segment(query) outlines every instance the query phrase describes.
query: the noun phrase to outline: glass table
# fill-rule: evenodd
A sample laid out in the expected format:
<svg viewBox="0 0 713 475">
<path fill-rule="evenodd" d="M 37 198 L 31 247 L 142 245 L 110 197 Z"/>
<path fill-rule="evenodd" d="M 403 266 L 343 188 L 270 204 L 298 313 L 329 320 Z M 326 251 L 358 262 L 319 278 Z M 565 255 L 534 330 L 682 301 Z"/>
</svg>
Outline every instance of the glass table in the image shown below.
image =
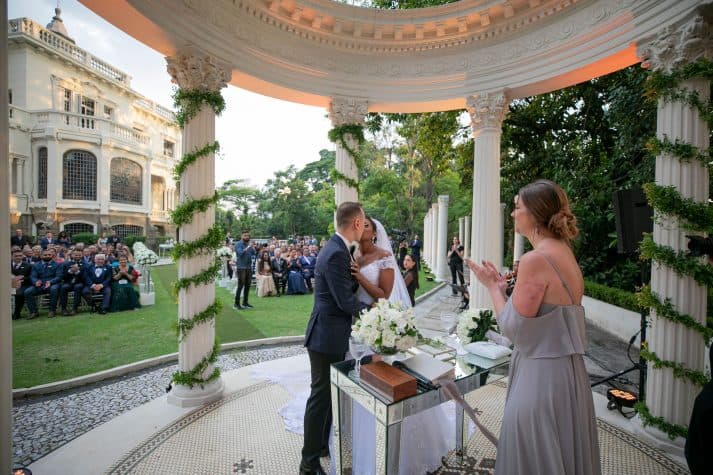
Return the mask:
<svg viewBox="0 0 713 475">
<path fill-rule="evenodd" d="M 404 418 L 441 404 L 449 400 L 442 390 L 419 383 L 416 395 L 394 402 L 354 379 L 349 373 L 354 368 L 354 360 L 332 364 L 330 374 L 333 422 L 334 448 L 332 458 L 337 474 L 345 473 L 343 465 L 350 450 L 351 430 L 351 401 L 356 401 L 375 417 L 375 429 L 376 451 L 375 474 L 399 474 L 399 456 L 401 433 L 401 424 Z M 491 382 L 506 376 L 509 362 L 509 356 L 495 361 L 468 354 L 445 360 L 455 366 L 455 383 L 463 396 L 479 388 L 486 381 Z M 462 454 L 468 435 L 468 426 L 464 419 L 464 410 L 456 404 L 456 452 Z"/>
</svg>

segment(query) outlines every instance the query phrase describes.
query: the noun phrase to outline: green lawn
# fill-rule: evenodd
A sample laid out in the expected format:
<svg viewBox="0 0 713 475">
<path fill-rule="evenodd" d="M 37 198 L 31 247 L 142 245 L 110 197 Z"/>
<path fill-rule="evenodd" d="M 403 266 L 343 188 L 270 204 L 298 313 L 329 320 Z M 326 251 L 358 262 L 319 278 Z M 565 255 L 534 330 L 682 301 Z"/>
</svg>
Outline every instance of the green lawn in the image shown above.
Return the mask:
<svg viewBox="0 0 713 475">
<path fill-rule="evenodd" d="M 176 352 L 178 347 L 174 326 L 177 316 L 177 303 L 170 294 L 170 284 L 176 277 L 176 265 L 154 267 L 152 274 L 155 282 L 156 304 L 139 310 L 102 315 L 85 313 L 70 318 L 62 317 L 47 320 L 45 311 L 38 320 L 23 320 L 13 321 L 13 388 L 28 387 L 83 375 L 161 355 Z M 259 299 L 252 295 L 250 302 L 256 308 L 237 312 L 232 309 L 233 297 L 226 289 L 216 288 L 216 294 L 223 304 L 223 308 L 216 321 L 218 339 L 223 343 L 279 336 L 300 335 L 304 333 L 313 303 L 312 295 Z M 427 281 L 421 273 L 419 295 L 434 287 L 436 283 Z"/>
</svg>

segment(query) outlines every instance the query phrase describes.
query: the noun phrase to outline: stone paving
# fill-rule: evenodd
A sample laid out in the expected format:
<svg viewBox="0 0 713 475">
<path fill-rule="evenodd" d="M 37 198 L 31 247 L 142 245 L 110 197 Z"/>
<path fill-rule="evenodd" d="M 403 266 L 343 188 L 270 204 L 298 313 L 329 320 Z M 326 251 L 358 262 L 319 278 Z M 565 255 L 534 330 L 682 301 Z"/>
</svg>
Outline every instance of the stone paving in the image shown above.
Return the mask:
<svg viewBox="0 0 713 475">
<path fill-rule="evenodd" d="M 169 364 L 54 394 L 15 400 L 13 410 L 13 461 L 16 466 L 26 466 L 93 428 L 119 415 L 165 394 L 171 375 L 177 368 L 177 364 Z M 265 361 L 298 355 L 306 350 L 300 345 L 286 345 L 243 350 L 234 350 L 221 354 L 217 363 L 224 372 Z"/>
<path fill-rule="evenodd" d="M 171 375 L 177 368 L 177 364 L 168 364 L 70 390 L 48 395 L 16 400 L 13 407 L 14 427 L 13 433 L 14 449 L 14 463 L 18 466 L 26 466 L 93 428 L 125 412 L 165 394 Z M 589 347 L 585 356 L 585 362 L 592 381 L 629 367 L 631 363 L 626 356 L 627 343 L 613 335 L 587 324 Z M 236 350 L 223 353 L 219 358 L 218 364 L 224 372 L 265 361 L 302 354 L 306 350 L 299 344 Z M 415 309 L 416 316 L 437 316 L 441 313 L 455 311 L 459 304 L 459 299 L 451 297 L 449 287 L 443 287 L 429 298 L 419 303 Z M 637 392 L 638 372 L 632 372 L 620 380 L 619 386 Z M 604 395 L 609 386 L 601 385 L 594 389 Z M 636 361 L 639 353 L 632 348 L 632 358 Z"/>
</svg>

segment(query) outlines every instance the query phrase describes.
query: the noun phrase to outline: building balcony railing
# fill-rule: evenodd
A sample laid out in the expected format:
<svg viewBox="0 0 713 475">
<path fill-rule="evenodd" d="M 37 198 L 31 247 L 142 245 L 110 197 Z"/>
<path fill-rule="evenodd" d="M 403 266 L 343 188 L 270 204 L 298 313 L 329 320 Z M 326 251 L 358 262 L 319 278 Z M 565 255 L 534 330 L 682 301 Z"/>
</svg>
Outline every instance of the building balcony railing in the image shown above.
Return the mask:
<svg viewBox="0 0 713 475">
<path fill-rule="evenodd" d="M 170 212 L 166 210 L 152 210 L 150 214 L 150 218 L 152 221 L 163 222 L 168 222 L 170 218 Z"/>
<path fill-rule="evenodd" d="M 145 98 L 138 98 L 134 103 L 135 105 L 151 112 L 169 121 L 174 122 L 175 120 L 175 116 L 174 112 L 167 108 L 162 106 L 155 102 Z"/>
<path fill-rule="evenodd" d="M 97 117 L 58 111 L 49 111 L 29 112 L 11 105 L 9 109 L 10 124 L 25 127 L 31 129 L 51 127 L 100 135 L 121 140 L 128 143 L 139 146 L 149 146 L 152 138 L 147 134 L 106 119 Z"/>
<path fill-rule="evenodd" d="M 130 76 L 126 73 L 112 66 L 83 49 L 78 47 L 71 41 L 43 27 L 34 21 L 28 18 L 9 19 L 8 26 L 9 38 L 25 35 L 33 39 L 47 48 L 56 52 L 67 58 L 75 61 L 104 77 L 129 87 L 130 85 Z"/>
</svg>

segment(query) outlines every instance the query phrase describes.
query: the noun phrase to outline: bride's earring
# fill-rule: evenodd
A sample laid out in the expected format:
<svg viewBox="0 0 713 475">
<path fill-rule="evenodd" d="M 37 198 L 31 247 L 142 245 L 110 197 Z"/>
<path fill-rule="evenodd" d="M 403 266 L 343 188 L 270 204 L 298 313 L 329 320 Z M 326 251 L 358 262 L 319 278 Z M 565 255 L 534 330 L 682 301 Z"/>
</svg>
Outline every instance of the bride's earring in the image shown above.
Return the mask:
<svg viewBox="0 0 713 475">
<path fill-rule="evenodd" d="M 372 243 L 375 244 L 376 244 L 377 240 L 377 238 L 375 237 L 372 238 Z"/>
</svg>

